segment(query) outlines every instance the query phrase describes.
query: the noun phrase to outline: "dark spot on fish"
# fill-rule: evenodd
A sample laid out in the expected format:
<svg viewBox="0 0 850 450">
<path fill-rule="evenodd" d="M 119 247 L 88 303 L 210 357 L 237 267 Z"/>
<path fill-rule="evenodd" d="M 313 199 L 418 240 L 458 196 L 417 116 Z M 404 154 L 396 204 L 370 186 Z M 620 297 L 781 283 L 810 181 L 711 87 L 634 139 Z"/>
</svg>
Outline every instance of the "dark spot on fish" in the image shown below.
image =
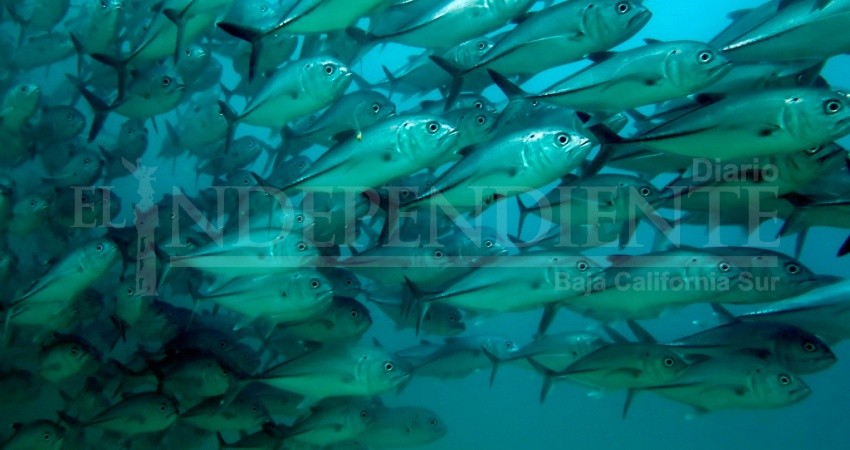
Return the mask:
<svg viewBox="0 0 850 450">
<path fill-rule="evenodd" d="M 772 128 L 766 128 L 759 131 L 759 136 L 763 137 L 767 137 L 772 135 L 776 130 Z"/>
<path fill-rule="evenodd" d="M 388 162 L 392 161 L 392 154 L 388 152 L 382 155 L 382 159 L 384 162 Z"/>
<path fill-rule="evenodd" d="M 653 79 L 648 79 L 644 81 L 644 84 L 647 86 L 653 86 L 657 84 L 657 80 Z"/>
</svg>

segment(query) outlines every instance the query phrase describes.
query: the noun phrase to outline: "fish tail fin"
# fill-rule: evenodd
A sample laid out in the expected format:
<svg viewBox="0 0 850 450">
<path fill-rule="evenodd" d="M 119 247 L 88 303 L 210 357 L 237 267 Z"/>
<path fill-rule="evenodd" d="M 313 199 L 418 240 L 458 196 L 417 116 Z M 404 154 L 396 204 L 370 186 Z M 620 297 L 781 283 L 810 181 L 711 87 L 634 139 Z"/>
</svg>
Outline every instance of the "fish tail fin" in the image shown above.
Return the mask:
<svg viewBox="0 0 850 450">
<path fill-rule="evenodd" d="M 521 238 L 525 222 L 532 210 L 532 207 L 528 206 L 522 201 L 521 196 L 516 196 L 516 201 L 518 208 L 518 219 L 517 234 L 517 238 Z"/>
<path fill-rule="evenodd" d="M 848 237 L 843 243 L 839 249 L 837 253 L 837 257 L 842 257 L 850 253 L 850 236 L 848 236 Z"/>
<path fill-rule="evenodd" d="M 262 50 L 262 39 L 270 33 L 250 26 L 226 22 L 216 24 L 220 29 L 234 37 L 244 40 L 251 44 L 251 50 L 249 62 L 248 82 L 252 82 L 255 78 L 260 55 Z"/>
<path fill-rule="evenodd" d="M 75 33 L 70 33 L 70 38 L 77 54 L 77 75 L 78 77 L 82 74 L 83 58 L 85 51 L 84 44 L 79 40 Z"/>
<path fill-rule="evenodd" d="M 540 404 L 544 403 L 553 386 L 554 378 L 556 374 L 554 371 L 542 365 L 531 357 L 525 358 L 535 370 L 543 376 L 543 380 L 539 400 Z"/>
<path fill-rule="evenodd" d="M 387 80 L 386 82 L 389 86 L 388 98 L 392 98 L 398 86 L 399 82 L 398 78 L 384 65 L 382 65 L 382 70 Z"/>
<path fill-rule="evenodd" d="M 488 74 L 496 85 L 505 95 L 510 100 L 514 100 L 526 97 L 527 93 L 521 88 L 503 75 L 491 69 L 487 69 Z"/>
<path fill-rule="evenodd" d="M 452 82 L 447 93 L 444 111 L 448 111 L 456 102 L 462 90 L 464 81 L 464 75 L 469 72 L 456 65 L 450 60 L 434 55 L 428 56 L 436 65 L 449 74 L 452 78 Z"/>
<path fill-rule="evenodd" d="M 627 325 L 638 340 L 639 342 L 655 344 L 658 343 L 657 339 L 653 336 L 644 328 L 634 320 L 631 319 L 627 320 Z"/>
<path fill-rule="evenodd" d="M 729 323 L 738 321 L 737 317 L 733 314 L 727 309 L 721 305 L 716 303 L 712 303 L 711 307 L 716 316 L 721 319 L 722 322 Z"/>
<path fill-rule="evenodd" d="M 112 68 L 116 71 L 118 93 L 115 102 L 123 101 L 130 74 L 128 65 L 134 55 L 126 59 L 121 59 L 115 56 L 99 53 L 93 53 L 90 56 L 97 61 Z"/>
<path fill-rule="evenodd" d="M 620 344 L 628 343 L 629 341 L 622 334 L 618 332 L 609 325 L 605 324 L 601 326 L 605 332 L 612 340 L 614 342 Z"/>
<path fill-rule="evenodd" d="M 603 145 L 610 144 L 617 144 L 621 143 L 625 140 L 606 125 L 596 120 L 589 114 L 581 111 L 580 111 L 576 113 L 576 114 L 580 121 L 585 125 L 586 129 L 594 135 Z"/>
<path fill-rule="evenodd" d="M 793 207 L 791 214 L 786 218 L 782 226 L 778 232 L 776 237 L 781 237 L 794 234 L 799 232 L 805 228 L 801 226 L 805 208 L 813 204 L 814 202 L 810 197 L 792 192 L 779 197 L 789 202 Z"/>
<path fill-rule="evenodd" d="M 186 17 L 186 13 L 195 2 L 195 0 L 190 0 L 182 10 L 178 10 L 173 8 L 166 8 L 162 10 L 162 14 L 172 22 L 177 27 L 175 51 L 173 58 L 174 64 L 179 61 L 180 54 L 184 46 L 186 25 L 187 21 Z"/>
<path fill-rule="evenodd" d="M 622 414 L 622 419 L 625 419 L 632 404 L 635 396 L 638 391 L 635 389 L 628 389 L 627 392 L 626 398 L 624 402 Z"/>
<path fill-rule="evenodd" d="M 218 448 L 220 450 L 229 446 L 230 444 L 225 441 L 220 431 L 217 431 L 215 434 L 216 436 Z"/>
<path fill-rule="evenodd" d="M 220 112 L 224 117 L 227 123 L 227 131 L 225 139 L 225 153 L 228 153 L 235 134 L 235 129 L 238 124 L 239 119 L 235 112 L 229 104 L 223 101 L 219 101 Z"/>
<path fill-rule="evenodd" d="M 175 146 L 179 146 L 180 142 L 180 137 L 173 125 L 169 121 L 165 121 L 166 135 L 167 138 L 170 143 Z"/>
<path fill-rule="evenodd" d="M 60 422 L 63 422 L 75 428 L 79 428 L 84 426 L 83 422 L 71 416 L 63 411 L 57 411 L 57 415 Z"/>
<path fill-rule="evenodd" d="M 544 307 L 540 322 L 538 325 L 537 331 L 535 335 L 535 339 L 544 336 L 553 322 L 555 318 L 560 307 L 560 303 L 556 302 L 547 303 Z"/>
<path fill-rule="evenodd" d="M 424 291 L 420 288 L 411 280 L 405 276 L 405 286 L 409 295 L 402 295 L 402 313 L 404 317 L 409 317 L 411 313 L 416 313 L 416 335 L 418 336 L 420 332 L 422 323 L 424 318 L 427 313 L 429 305 L 429 300 L 428 298 L 430 294 Z"/>
<path fill-rule="evenodd" d="M 127 322 L 113 314 L 108 317 L 117 331 L 121 341 L 126 343 L 127 339 L 126 334 L 127 329 L 129 328 L 129 324 Z M 117 339 L 113 346 L 110 350 L 112 350 L 118 341 Z"/>
<path fill-rule="evenodd" d="M 498 356 L 489 351 L 486 347 L 482 346 L 481 350 L 491 363 L 492 367 L 489 382 L 489 387 L 493 387 L 496 375 L 502 361 Z"/>
<path fill-rule="evenodd" d="M 81 94 L 86 100 L 92 109 L 94 115 L 88 137 L 88 142 L 92 142 L 98 136 L 104 125 L 107 117 L 112 108 L 104 101 L 85 87 L 80 81 L 71 75 L 67 75 L 68 79 L 74 84 L 75 84 Z"/>
</svg>

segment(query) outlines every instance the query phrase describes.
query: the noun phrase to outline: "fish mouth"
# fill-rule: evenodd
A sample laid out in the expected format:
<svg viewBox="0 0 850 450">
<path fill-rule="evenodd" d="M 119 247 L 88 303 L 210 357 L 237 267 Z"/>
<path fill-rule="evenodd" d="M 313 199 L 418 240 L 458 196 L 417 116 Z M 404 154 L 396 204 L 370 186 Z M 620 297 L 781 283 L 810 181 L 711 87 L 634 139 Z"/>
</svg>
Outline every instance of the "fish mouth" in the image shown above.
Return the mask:
<svg viewBox="0 0 850 450">
<path fill-rule="evenodd" d="M 731 71 L 735 64 L 731 61 L 727 61 L 721 64 L 720 64 L 715 67 L 711 68 L 708 72 L 710 76 L 717 76 L 726 72 Z"/>
<path fill-rule="evenodd" d="M 644 21 L 648 22 L 652 15 L 651 11 L 647 9 L 637 14 L 629 20 L 627 25 L 630 27 L 634 26 L 637 22 Z"/>
<path fill-rule="evenodd" d="M 801 387 L 790 391 L 788 395 L 794 398 L 799 398 L 807 396 L 811 394 L 811 389 L 808 387 Z"/>
</svg>

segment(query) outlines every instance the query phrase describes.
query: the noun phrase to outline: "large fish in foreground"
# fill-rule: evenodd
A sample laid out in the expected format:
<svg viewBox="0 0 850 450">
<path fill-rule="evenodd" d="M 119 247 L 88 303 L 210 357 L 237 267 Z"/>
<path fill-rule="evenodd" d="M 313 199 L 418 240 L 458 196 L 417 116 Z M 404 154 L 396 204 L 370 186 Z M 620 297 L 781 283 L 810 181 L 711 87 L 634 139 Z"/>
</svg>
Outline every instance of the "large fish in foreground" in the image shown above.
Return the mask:
<svg viewBox="0 0 850 450">
<path fill-rule="evenodd" d="M 712 358 L 690 365 L 676 381 L 666 386 L 656 386 L 648 389 L 653 392 L 681 403 L 693 406 L 697 415 L 724 409 L 755 409 L 776 408 L 800 402 L 811 394 L 811 390 L 805 382 L 787 369 L 752 355 L 742 354 L 735 354 L 716 358 Z"/>
<path fill-rule="evenodd" d="M 675 99 L 705 89 L 728 73 L 731 68 L 729 61 L 716 50 L 705 44 L 691 41 L 658 42 L 650 40 L 645 46 L 618 53 L 611 52 L 594 54 L 589 56 L 595 63 L 555 84 L 538 94 L 528 95 L 529 100 L 538 100 L 587 111 L 620 111 L 644 105 Z M 502 87 L 506 82 L 500 77 L 493 78 Z M 508 93 L 516 88 L 502 88 Z"/>
<path fill-rule="evenodd" d="M 431 188 L 402 206 L 406 208 L 430 202 L 459 212 L 477 208 L 483 209 L 506 197 L 542 187 L 566 174 L 581 164 L 592 148 L 590 140 L 576 132 L 557 127 L 547 127 L 518 132 L 495 141 L 464 150 L 464 158 L 442 175 Z"/>
<path fill-rule="evenodd" d="M 808 59 L 825 59 L 835 55 L 850 51 L 850 39 L 845 32 L 850 22 L 850 3 L 846 0 L 801 0 L 793 1 L 781 0 L 777 5 L 773 13 L 768 15 L 764 12 L 770 10 L 771 2 L 743 14 L 738 20 L 713 40 L 729 58 L 738 61 L 790 61 Z"/>
<path fill-rule="evenodd" d="M 362 131 L 361 135 L 352 134 L 349 138 L 325 152 L 297 178 L 281 188 L 282 191 L 301 190 L 330 190 L 334 187 L 348 187 L 354 190 L 363 191 L 381 186 L 391 180 L 405 176 L 428 167 L 456 150 L 457 131 L 454 125 L 437 117 L 428 115 L 406 115 L 390 117 Z"/>
<path fill-rule="evenodd" d="M 829 143 L 850 132 L 850 106 L 846 94 L 824 88 L 799 87 L 764 91 L 705 100 L 704 106 L 685 113 L 662 124 L 641 132 L 630 138 L 621 138 L 599 126 L 591 127 L 602 140 L 619 145 L 636 145 L 650 150 L 693 157 L 726 160 L 795 152 Z"/>
<path fill-rule="evenodd" d="M 536 74 L 547 69 L 579 60 L 588 55 L 608 50 L 634 35 L 648 23 L 653 13 L 639 1 L 604 0 L 600 1 L 570 0 L 536 12 L 528 13 L 517 26 L 502 37 L 481 59 L 473 68 L 486 67 L 503 74 Z"/>
</svg>

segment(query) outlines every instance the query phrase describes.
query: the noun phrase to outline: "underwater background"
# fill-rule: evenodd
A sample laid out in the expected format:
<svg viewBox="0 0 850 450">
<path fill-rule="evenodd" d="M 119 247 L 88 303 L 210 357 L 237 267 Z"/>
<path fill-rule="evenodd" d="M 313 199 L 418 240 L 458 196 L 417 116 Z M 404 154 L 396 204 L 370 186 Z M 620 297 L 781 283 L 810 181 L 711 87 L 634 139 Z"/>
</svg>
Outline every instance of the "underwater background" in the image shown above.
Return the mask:
<svg viewBox="0 0 850 450">
<path fill-rule="evenodd" d="M 502 363 L 492 387 L 489 383 L 489 370 L 482 370 L 460 379 L 440 379 L 415 376 L 401 392 L 380 395 L 386 406 L 422 406 L 436 413 L 445 424 L 448 432 L 438 441 L 416 447 L 426 450 L 486 449 L 490 450 L 617 449 L 687 448 L 692 449 L 841 449 L 850 446 L 847 406 L 850 402 L 847 375 L 850 371 L 850 348 L 845 342 L 832 346 L 838 362 L 827 371 L 804 376 L 813 393 L 802 402 L 778 409 L 756 410 L 723 410 L 693 417 L 692 408 L 649 393 L 637 393 L 626 418 L 621 418 L 625 393 L 620 391 L 590 395 L 591 390 L 566 382 L 557 382 L 544 403 L 540 403 L 541 375 L 527 367 Z M 708 41 L 729 24 L 728 12 L 760 5 L 761 0 L 644 0 L 654 14 L 648 24 L 632 38 L 611 50 L 618 51 L 644 45 L 644 39 Z M 173 111 L 157 117 L 159 134 L 148 125 L 150 144 L 140 163 L 156 170 L 153 186 L 155 202 L 178 187 L 190 197 L 207 188 L 213 180 L 208 174 L 196 175 L 197 159 L 183 154 L 172 160 L 158 155 L 168 143 L 162 124 L 180 121 Z M 808 235 L 799 260 L 818 275 L 847 276 L 850 260 L 836 256 L 836 250 L 846 238 L 846 231 L 822 227 Z M 662 342 L 691 334 L 721 323 L 707 304 L 697 304 L 640 323 Z M 530 341 L 540 321 L 540 311 L 466 317 L 466 334 L 492 334 L 506 337 L 521 345 Z M 385 80 L 383 65 L 395 72 L 422 50 L 391 43 L 371 49 L 350 69 L 374 84 Z M 411 328 L 401 330 L 372 303 L 366 303 L 374 322 L 361 341 L 376 339 L 391 352 L 416 345 L 423 339 L 440 343 L 439 336 L 418 336 Z M 33 70 L 18 80 L 40 85 L 46 98 L 65 98 L 73 88 L 64 75 L 76 72 L 76 57 Z M 133 204 L 139 199 L 137 180 L 126 176 L 108 183 L 123 202 L 114 222 L 133 221 Z M 636 238 L 623 250 L 614 243 L 589 252 L 600 257 L 621 253 L 636 254 L 651 252 L 654 233 L 643 223 Z M 588 331 L 604 334 L 596 321 L 562 309 L 549 332 Z M 589 64 L 585 61 L 547 70 L 522 85 L 526 91 L 537 92 Z M 837 89 L 849 85 L 850 61 L 846 54 L 830 58 L 821 74 Z M 761 224 L 761 246 L 793 256 L 794 239 L 773 239 L 783 222 L 776 220 Z M 35 161 L 10 170 L 21 192 L 38 188 L 45 173 Z M 684 225 L 681 243 L 698 247 L 708 242 L 705 224 Z M 414 108 L 423 100 L 441 100 L 438 91 L 422 96 L 392 98 L 399 113 Z M 719 231 L 723 244 L 741 246 L 754 242 L 737 228 L 722 227 Z M 261 127 L 240 126 L 235 137 L 251 135 L 277 146 L 278 136 Z M 25 422 L 42 415 L 4 410 L 0 423 Z M 240 78 L 226 62 L 221 83 L 233 89 Z M 117 134 L 122 118 L 111 115 L 104 124 L 103 134 Z M 483 94 L 498 105 L 505 101 L 504 94 L 492 85 Z M 515 231 L 517 210 L 511 198 L 506 207 L 511 218 L 504 228 Z M 35 244 L 22 240 L 10 244 L 19 255 Z M 261 174 L 267 162 L 265 154 L 249 167 Z M 757 310 L 755 305 L 730 306 L 734 314 Z M 55 399 L 47 398 L 37 411 L 56 409 Z M 91 119 L 91 111 L 81 98 L 74 104 Z M 32 278 L 38 270 L 25 264 L 21 276 Z M 171 298 L 175 304 L 191 309 L 188 298 Z M 14 31 L 17 27 L 4 15 L 3 28 Z M 496 225 L 493 211 L 484 220 L 485 225 Z M 213 436 L 201 448 L 218 448 Z M 672 180 L 672 175 L 654 181 L 659 187 Z M 237 112 L 242 110 L 241 98 L 230 103 Z M 532 217 L 525 226 L 533 228 L 539 223 Z M 613 327 L 630 336 L 622 323 Z M 634 130 L 630 127 L 620 134 L 627 135 Z M 848 146 L 850 139 L 837 141 Z M 93 443 L 90 448 L 106 448 Z M 650 113 L 653 107 L 640 109 Z"/>
</svg>

